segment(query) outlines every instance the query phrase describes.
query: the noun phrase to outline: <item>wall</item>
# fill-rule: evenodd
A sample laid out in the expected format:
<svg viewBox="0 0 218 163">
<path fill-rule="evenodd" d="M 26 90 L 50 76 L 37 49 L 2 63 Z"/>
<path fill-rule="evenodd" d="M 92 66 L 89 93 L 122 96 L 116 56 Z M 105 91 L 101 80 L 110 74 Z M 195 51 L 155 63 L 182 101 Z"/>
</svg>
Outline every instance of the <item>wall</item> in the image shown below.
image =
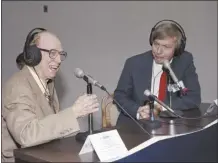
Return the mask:
<svg viewBox="0 0 218 163">
<path fill-rule="evenodd" d="M 56 80 L 57 89 L 62 108 L 70 106 L 77 97 L 79 95 L 86 91 L 86 83 L 76 78 L 73 73 L 76 67 L 82 68 L 86 72 L 90 74 L 100 81 L 107 88 L 109 92 L 113 92 L 115 88 L 125 61 L 129 57 L 141 53 L 150 49 L 148 41 L 151 29 L 156 22 L 165 18 L 177 20 L 183 27 L 187 36 L 187 44 L 186 49 L 194 54 L 194 62 L 197 69 L 202 90 L 202 98 L 203 102 L 210 102 L 217 97 L 217 2 L 213 1 L 170 1 L 166 2 L 156 1 L 140 1 L 136 2 L 132 1 L 68 1 L 64 2 L 58 1 L 49 2 L 43 1 L 37 2 L 32 1 L 22 2 L 2 1 L 2 85 L 14 72 L 18 71 L 15 64 L 16 56 L 22 51 L 26 35 L 33 28 L 41 26 L 50 30 L 58 35 L 62 41 L 64 48 L 68 53 L 68 58 L 63 62 L 61 70 Z M 94 122 L 95 128 L 99 128 L 101 124 L 101 112 L 96 113 Z M 99 100 L 106 94 L 98 89 L 93 87 L 93 91 L 99 96 Z M 82 130 L 87 130 L 87 119 L 85 118 L 80 121 Z M 48 5 L 48 13 L 43 13 L 43 5 Z"/>
</svg>

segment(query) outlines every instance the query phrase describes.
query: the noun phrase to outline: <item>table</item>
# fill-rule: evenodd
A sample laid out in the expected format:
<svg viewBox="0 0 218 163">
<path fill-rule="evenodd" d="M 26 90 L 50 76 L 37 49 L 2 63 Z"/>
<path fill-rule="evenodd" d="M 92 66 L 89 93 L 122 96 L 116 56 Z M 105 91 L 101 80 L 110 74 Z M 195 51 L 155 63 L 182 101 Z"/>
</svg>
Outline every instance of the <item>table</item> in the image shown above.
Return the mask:
<svg viewBox="0 0 218 163">
<path fill-rule="evenodd" d="M 81 149 L 83 144 L 76 141 L 75 136 L 66 138 L 55 140 L 48 143 L 32 147 L 20 149 L 16 149 L 14 152 L 15 158 L 15 162 L 19 163 L 24 162 L 97 162 L 99 161 L 98 157 L 95 152 L 87 153 L 88 154 L 78 155 L 78 154 Z M 217 118 L 217 116 L 208 116 L 203 118 L 194 120 L 176 119 L 158 118 L 161 122 L 161 127 L 157 129 L 153 130 L 154 135 L 166 135 L 177 134 L 194 131 L 202 128 Z M 151 138 L 148 134 L 145 133 L 130 119 L 127 118 L 121 122 L 117 126 L 113 128 L 103 129 L 97 132 L 104 131 L 113 129 L 117 129 L 120 135 L 128 150 L 138 145 Z M 209 104 L 201 104 L 200 110 L 196 109 L 189 110 L 184 112 L 184 116 L 189 117 L 197 117 L 203 114 L 207 108 L 208 108 Z M 149 132 L 153 131 L 148 129 Z"/>
</svg>

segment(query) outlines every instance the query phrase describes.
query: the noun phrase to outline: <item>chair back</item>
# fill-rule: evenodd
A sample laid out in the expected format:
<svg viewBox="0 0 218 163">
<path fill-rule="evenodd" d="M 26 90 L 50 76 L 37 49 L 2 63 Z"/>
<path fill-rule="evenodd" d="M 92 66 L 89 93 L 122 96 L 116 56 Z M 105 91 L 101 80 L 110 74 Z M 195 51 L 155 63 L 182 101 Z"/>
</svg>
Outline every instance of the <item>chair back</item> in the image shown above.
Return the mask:
<svg viewBox="0 0 218 163">
<path fill-rule="evenodd" d="M 109 128 L 115 126 L 116 126 L 116 124 L 118 117 L 120 113 L 120 112 L 117 107 L 116 104 L 113 103 L 113 98 L 110 96 L 104 96 L 102 99 L 101 103 L 102 113 L 102 127 L 105 128 Z"/>
</svg>

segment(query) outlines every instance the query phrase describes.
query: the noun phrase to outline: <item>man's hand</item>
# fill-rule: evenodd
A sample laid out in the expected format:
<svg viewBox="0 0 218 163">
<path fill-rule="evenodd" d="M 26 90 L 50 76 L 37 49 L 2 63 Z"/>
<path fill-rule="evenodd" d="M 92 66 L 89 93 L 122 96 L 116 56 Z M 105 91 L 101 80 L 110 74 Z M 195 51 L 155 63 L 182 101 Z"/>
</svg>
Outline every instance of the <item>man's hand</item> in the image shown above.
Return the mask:
<svg viewBox="0 0 218 163">
<path fill-rule="evenodd" d="M 139 119 L 146 119 L 150 118 L 150 108 L 149 104 L 146 104 L 146 105 L 139 107 L 139 108 L 137 112 L 139 115 Z M 162 106 L 158 104 L 154 104 L 154 115 L 157 116 L 160 112 L 162 110 Z"/>
<path fill-rule="evenodd" d="M 137 112 L 139 115 L 139 119 L 147 119 L 151 116 L 149 115 L 150 113 L 150 109 L 149 105 L 147 105 L 139 107 L 138 111 Z"/>
<path fill-rule="evenodd" d="M 76 115 L 77 119 L 79 117 L 83 117 L 91 113 L 95 112 L 99 110 L 99 104 L 97 98 L 98 97 L 94 94 L 89 95 L 85 94 L 79 97 L 78 98 L 75 102 L 72 107 L 73 110 Z"/>
</svg>

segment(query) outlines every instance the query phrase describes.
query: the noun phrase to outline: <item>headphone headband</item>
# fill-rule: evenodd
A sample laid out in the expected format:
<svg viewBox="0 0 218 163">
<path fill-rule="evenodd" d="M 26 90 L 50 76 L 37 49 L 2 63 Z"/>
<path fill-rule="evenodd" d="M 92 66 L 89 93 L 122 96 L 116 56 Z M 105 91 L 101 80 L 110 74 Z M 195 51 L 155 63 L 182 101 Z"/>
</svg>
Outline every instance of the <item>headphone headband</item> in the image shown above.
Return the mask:
<svg viewBox="0 0 218 163">
<path fill-rule="evenodd" d="M 179 30 L 183 37 L 183 39 L 184 37 L 186 41 L 186 37 L 185 32 L 181 25 L 177 22 L 173 20 L 169 19 L 164 19 L 160 21 L 155 24 L 153 28 L 154 29 L 162 23 L 165 22 L 171 22 L 177 26 Z"/>
<path fill-rule="evenodd" d="M 26 38 L 26 41 L 25 41 L 23 53 L 24 53 L 24 61 L 26 65 L 31 66 L 35 66 L 39 64 L 41 60 L 41 52 L 37 47 L 36 45 L 30 45 L 31 42 L 38 33 L 45 31 L 47 31 L 46 29 L 42 28 L 35 28 L 31 30 L 28 34 Z"/>
<path fill-rule="evenodd" d="M 28 34 L 26 38 L 25 44 L 24 47 L 24 52 L 26 47 L 27 48 L 30 44 L 30 43 L 34 38 L 35 35 L 43 31 L 46 31 L 46 29 L 42 28 L 35 28 L 31 30 Z"/>
</svg>

